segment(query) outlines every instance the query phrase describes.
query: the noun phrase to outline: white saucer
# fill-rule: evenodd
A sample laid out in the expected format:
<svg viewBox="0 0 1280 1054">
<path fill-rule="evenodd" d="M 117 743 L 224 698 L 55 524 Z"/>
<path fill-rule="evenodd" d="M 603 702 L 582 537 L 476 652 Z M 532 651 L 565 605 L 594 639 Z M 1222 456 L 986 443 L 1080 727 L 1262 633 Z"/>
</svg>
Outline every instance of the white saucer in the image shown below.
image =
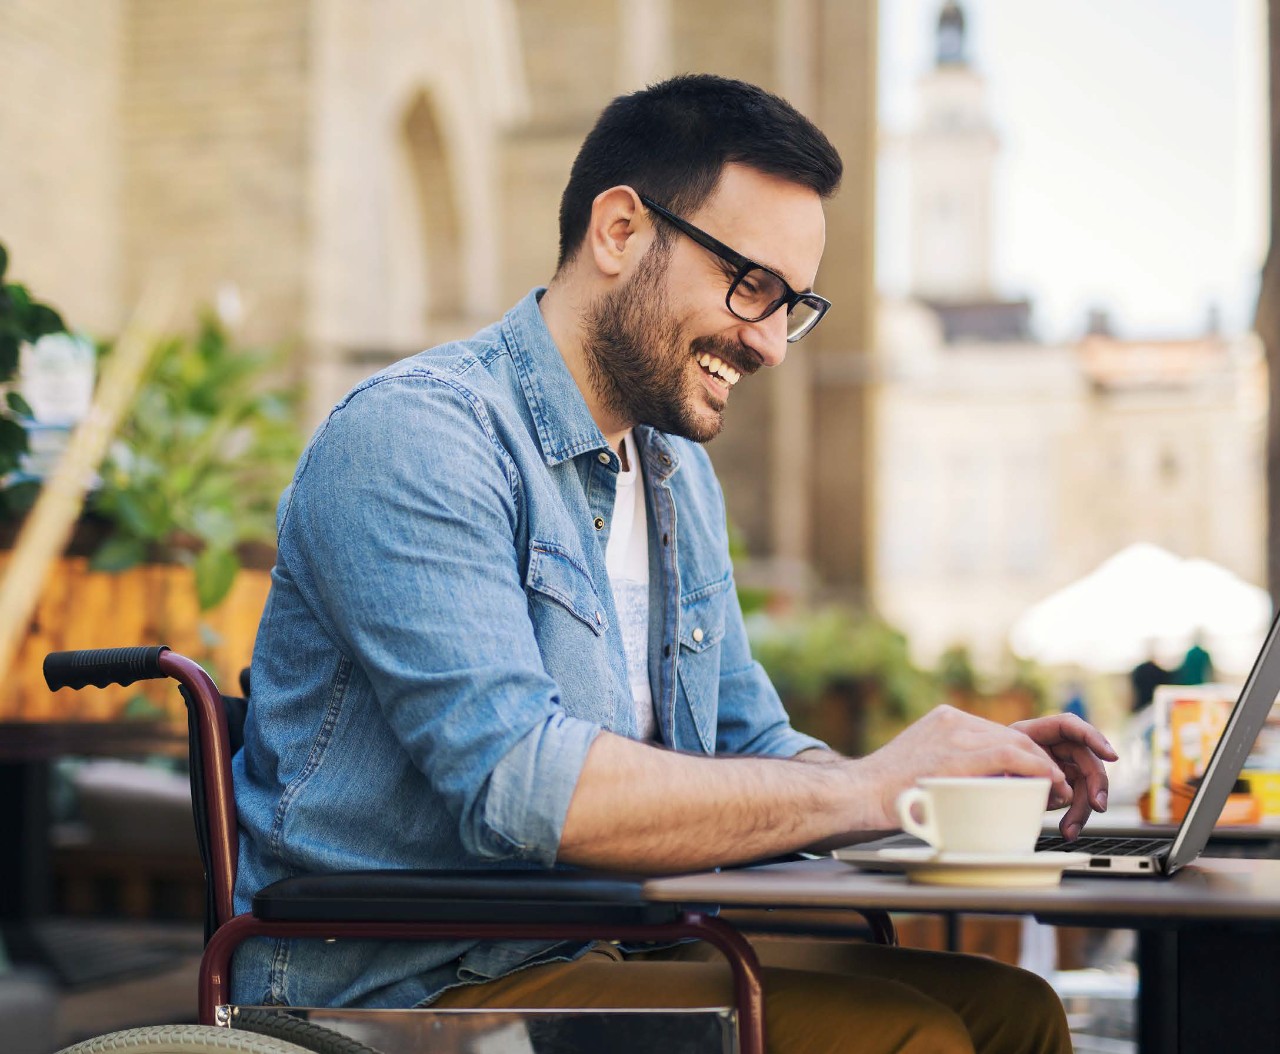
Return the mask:
<svg viewBox="0 0 1280 1054">
<path fill-rule="evenodd" d="M 1064 869 L 1078 858 L 1078 854 L 1063 852 L 1044 852 L 1009 855 L 941 853 L 931 847 L 912 847 L 865 850 L 854 847 L 834 850 L 833 857 L 865 869 L 905 871 L 909 881 L 922 884 L 958 886 L 1040 887 L 1058 885 Z"/>
</svg>

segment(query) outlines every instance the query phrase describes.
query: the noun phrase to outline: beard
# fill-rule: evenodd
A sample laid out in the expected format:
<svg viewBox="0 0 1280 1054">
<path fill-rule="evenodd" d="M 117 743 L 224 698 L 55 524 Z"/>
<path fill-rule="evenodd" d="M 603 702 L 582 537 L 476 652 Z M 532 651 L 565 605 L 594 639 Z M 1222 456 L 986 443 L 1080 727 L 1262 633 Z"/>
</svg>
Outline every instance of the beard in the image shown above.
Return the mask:
<svg viewBox="0 0 1280 1054">
<path fill-rule="evenodd" d="M 702 337 L 686 342 L 680 322 L 665 306 L 665 282 L 671 245 L 651 247 L 627 283 L 601 296 L 586 310 L 583 346 L 589 381 L 604 410 L 622 420 L 644 425 L 700 443 L 708 442 L 722 431 L 725 401 L 707 393 L 698 378 L 694 358 L 705 352 L 733 365 L 745 376 L 759 367 L 746 363 L 736 344 L 722 338 Z M 701 400 L 712 410 L 710 414 L 696 412 Z"/>
</svg>

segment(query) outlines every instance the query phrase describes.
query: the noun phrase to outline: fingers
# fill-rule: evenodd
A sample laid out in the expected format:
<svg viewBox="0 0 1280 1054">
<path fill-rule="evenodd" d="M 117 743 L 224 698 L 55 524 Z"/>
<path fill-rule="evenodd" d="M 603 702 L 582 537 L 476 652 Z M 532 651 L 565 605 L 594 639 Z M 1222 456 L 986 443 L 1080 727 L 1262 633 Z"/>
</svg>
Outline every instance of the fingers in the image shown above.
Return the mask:
<svg viewBox="0 0 1280 1054">
<path fill-rule="evenodd" d="M 1083 745 L 1099 758 L 1108 761 L 1118 761 L 1118 753 L 1101 732 L 1075 714 L 1060 714 L 1014 723 L 1011 727 L 1019 730 L 1044 747 L 1064 741 Z"/>
<path fill-rule="evenodd" d="M 972 774 L 1046 778 L 1051 782 L 1046 802 L 1057 802 L 1057 808 L 1074 799 L 1074 794 L 1068 774 L 1053 756 L 1022 735 L 984 754 L 975 754 L 973 758 L 977 766 Z"/>
<path fill-rule="evenodd" d="M 1117 752 L 1099 731 L 1075 715 L 1055 715 L 1002 726 L 941 706 L 923 719 L 896 744 L 916 763 L 910 767 L 932 775 L 1007 775 L 1050 778 L 1051 788 L 1047 803 L 1050 808 L 1068 807 L 1059 825 L 1064 837 L 1074 840 L 1093 811 L 1106 811 L 1108 783 L 1104 762 L 1118 760 Z"/>
<path fill-rule="evenodd" d="M 965 722 L 952 732 L 950 740 L 954 745 L 953 761 L 966 768 L 971 775 L 1010 775 L 1047 778 L 1051 780 L 1054 792 L 1070 797 L 1071 791 L 1064 772 L 1051 752 L 1020 731 L 1010 727 L 960 714 Z"/>
<path fill-rule="evenodd" d="M 1052 793 L 1072 794 L 1064 770 L 1052 755 L 1024 737 L 1020 737 L 1021 742 L 1017 740 L 1001 745 L 996 751 L 992 762 L 999 768 L 992 770 L 1007 775 L 1048 778 L 1052 781 Z"/>
<path fill-rule="evenodd" d="M 929 713 L 890 744 L 885 753 L 901 756 L 896 770 L 907 783 L 919 775 L 985 776 L 1006 775 L 1049 778 L 1052 785 L 1051 796 L 1065 802 L 1075 798 L 1071 783 L 1060 762 L 1075 763 L 1074 755 L 1067 753 L 1055 758 L 1051 746 L 1064 745 L 1063 738 L 1041 719 L 1008 727 L 941 705 Z M 1028 734 L 1029 726 L 1035 726 L 1041 741 Z"/>
<path fill-rule="evenodd" d="M 1073 764 L 1060 758 L 1058 759 L 1065 774 L 1068 787 L 1068 791 L 1065 795 L 1057 791 L 1051 793 L 1048 804 L 1050 810 L 1067 807 L 1075 798 L 1075 787 L 1079 785 L 1080 777 L 1079 769 Z"/>
<path fill-rule="evenodd" d="M 1067 771 L 1068 778 L 1075 790 L 1084 790 L 1090 805 L 1096 811 L 1105 812 L 1107 808 L 1109 782 L 1106 770 L 1101 760 L 1085 745 L 1078 743 L 1061 743 L 1049 750 Z"/>
<path fill-rule="evenodd" d="M 1064 837 L 1075 839 L 1092 811 L 1106 811 L 1108 802 L 1108 778 L 1103 762 L 1119 760 L 1117 752 L 1098 730 L 1075 715 L 1055 715 L 1050 717 L 1021 722 L 1013 726 L 1044 747 L 1067 769 L 1073 793 L 1068 795 L 1056 795 L 1059 805 L 1071 803 L 1060 824 Z"/>
<path fill-rule="evenodd" d="M 1059 829 L 1064 838 L 1073 841 L 1078 837 L 1083 826 L 1091 812 L 1089 803 L 1085 795 L 1079 795 L 1071 804 L 1059 823 Z"/>
<path fill-rule="evenodd" d="M 1079 743 L 1088 748 L 1096 757 L 1113 762 L 1119 759 L 1118 753 L 1102 733 L 1076 715 L 1062 715 L 1064 719 L 1059 730 L 1065 739 Z"/>
</svg>

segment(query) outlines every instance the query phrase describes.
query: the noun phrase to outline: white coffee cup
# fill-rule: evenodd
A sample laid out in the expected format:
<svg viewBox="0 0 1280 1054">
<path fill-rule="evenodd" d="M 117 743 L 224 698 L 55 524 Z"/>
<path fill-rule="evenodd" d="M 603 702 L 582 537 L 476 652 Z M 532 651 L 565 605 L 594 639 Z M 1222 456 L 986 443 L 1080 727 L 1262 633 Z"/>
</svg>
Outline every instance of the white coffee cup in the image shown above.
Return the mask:
<svg viewBox="0 0 1280 1054">
<path fill-rule="evenodd" d="M 916 786 L 903 791 L 897 799 L 897 811 L 904 830 L 922 839 L 941 852 L 951 854 L 1010 855 L 1033 853 L 1048 802 L 1051 781 L 1046 778 L 1013 777 L 933 777 L 919 779 Z"/>
</svg>

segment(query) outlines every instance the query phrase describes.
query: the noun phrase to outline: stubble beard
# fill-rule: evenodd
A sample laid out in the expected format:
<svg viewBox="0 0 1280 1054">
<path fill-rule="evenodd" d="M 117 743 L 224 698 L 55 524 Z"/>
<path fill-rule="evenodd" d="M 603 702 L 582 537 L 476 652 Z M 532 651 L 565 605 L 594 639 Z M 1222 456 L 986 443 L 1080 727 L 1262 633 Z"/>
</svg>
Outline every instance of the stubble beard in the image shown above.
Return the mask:
<svg viewBox="0 0 1280 1054">
<path fill-rule="evenodd" d="M 704 444 L 717 436 L 723 427 L 724 401 L 702 392 L 691 364 L 695 354 L 703 350 L 715 355 L 723 342 L 704 337 L 686 343 L 679 320 L 666 309 L 664 295 L 669 248 L 656 243 L 646 254 L 629 282 L 597 298 L 585 314 L 583 350 L 590 384 L 605 411 L 626 422 L 649 425 L 661 431 Z M 699 396 L 704 397 L 711 414 L 694 412 Z"/>
</svg>

